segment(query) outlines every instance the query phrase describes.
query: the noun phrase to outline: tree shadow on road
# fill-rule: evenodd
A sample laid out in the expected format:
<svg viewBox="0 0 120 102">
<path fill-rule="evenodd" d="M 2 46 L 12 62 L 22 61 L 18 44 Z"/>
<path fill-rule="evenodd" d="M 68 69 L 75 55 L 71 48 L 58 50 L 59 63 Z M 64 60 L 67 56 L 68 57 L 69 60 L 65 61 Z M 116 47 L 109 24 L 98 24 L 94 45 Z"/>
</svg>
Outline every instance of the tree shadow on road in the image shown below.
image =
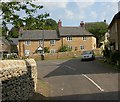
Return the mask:
<svg viewBox="0 0 120 102">
<path fill-rule="evenodd" d="M 110 66 L 108 66 L 99 62 L 95 60 L 96 61 L 87 61 L 81 62 L 80 59 L 72 59 L 70 60 L 69 60 L 61 64 L 58 64 L 58 68 L 51 72 L 45 76 L 44 77 L 44 78 L 56 76 L 67 75 L 73 75 L 88 74 L 95 74 L 110 73 L 118 73 L 118 71 Z"/>
</svg>

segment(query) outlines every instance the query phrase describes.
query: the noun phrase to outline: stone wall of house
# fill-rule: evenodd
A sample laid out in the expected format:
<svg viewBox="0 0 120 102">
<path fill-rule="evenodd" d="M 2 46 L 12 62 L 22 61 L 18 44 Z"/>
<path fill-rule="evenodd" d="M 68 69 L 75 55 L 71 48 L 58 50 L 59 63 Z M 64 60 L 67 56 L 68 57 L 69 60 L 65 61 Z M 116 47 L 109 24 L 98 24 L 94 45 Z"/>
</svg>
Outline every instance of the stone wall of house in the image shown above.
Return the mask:
<svg viewBox="0 0 120 102">
<path fill-rule="evenodd" d="M 1 95 L 0 98 L 3 98 L 1 99 L 0 100 L 4 101 L 9 100 L 27 100 L 34 94 L 36 90 L 37 78 L 37 69 L 36 62 L 32 59 L 29 59 L 25 60 L 0 60 L 0 92 L 1 90 L 0 95 Z"/>
</svg>

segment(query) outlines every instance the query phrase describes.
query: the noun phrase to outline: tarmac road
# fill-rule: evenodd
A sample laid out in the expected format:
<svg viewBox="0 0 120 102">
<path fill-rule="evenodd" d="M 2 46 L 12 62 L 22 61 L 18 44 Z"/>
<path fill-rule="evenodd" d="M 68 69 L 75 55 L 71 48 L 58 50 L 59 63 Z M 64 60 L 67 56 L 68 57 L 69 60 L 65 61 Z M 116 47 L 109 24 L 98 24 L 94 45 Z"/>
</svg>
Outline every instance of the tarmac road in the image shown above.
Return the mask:
<svg viewBox="0 0 120 102">
<path fill-rule="evenodd" d="M 38 79 L 41 79 L 50 84 L 50 92 L 47 98 L 51 100 L 118 100 L 118 95 L 119 97 L 118 90 L 119 92 L 118 81 L 118 74 L 117 70 L 116 70 L 110 66 L 104 64 L 97 61 L 99 59 L 92 61 L 87 61 L 81 62 L 80 59 L 71 59 L 67 60 L 49 60 L 39 61 L 37 62 L 38 74 Z"/>
</svg>

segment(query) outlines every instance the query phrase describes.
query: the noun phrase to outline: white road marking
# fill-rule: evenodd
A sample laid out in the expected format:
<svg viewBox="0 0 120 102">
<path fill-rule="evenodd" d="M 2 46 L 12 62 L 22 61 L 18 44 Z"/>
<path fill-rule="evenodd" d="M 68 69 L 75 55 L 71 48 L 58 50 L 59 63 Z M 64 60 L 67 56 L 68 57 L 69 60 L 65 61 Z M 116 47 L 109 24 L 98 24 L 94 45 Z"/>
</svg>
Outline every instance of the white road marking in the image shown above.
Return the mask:
<svg viewBox="0 0 120 102">
<path fill-rule="evenodd" d="M 65 65 L 64 66 L 70 69 L 75 70 L 75 69 L 69 66 Z"/>
<path fill-rule="evenodd" d="M 103 89 L 94 81 L 86 75 L 84 74 L 81 75 L 83 76 L 93 83 L 99 90 L 103 92 L 105 90 Z"/>
</svg>

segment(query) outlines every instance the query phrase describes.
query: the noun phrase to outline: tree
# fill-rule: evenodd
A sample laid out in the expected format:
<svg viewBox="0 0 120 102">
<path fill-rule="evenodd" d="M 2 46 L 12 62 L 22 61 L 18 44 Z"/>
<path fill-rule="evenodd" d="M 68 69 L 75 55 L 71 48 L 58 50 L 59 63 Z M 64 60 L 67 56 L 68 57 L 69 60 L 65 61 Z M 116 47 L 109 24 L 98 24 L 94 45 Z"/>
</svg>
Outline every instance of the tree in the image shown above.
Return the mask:
<svg viewBox="0 0 120 102">
<path fill-rule="evenodd" d="M 19 34 L 19 28 L 17 27 L 12 27 L 12 28 L 9 32 L 9 36 L 14 38 L 18 38 Z"/>
<path fill-rule="evenodd" d="M 97 22 L 93 23 L 86 23 L 86 27 L 85 25 L 86 29 L 87 30 L 91 33 L 95 35 L 94 36 L 96 37 L 97 42 L 97 46 L 99 46 L 100 43 L 102 38 L 105 34 L 106 33 L 108 28 L 108 24 L 107 24 L 104 22 Z"/>
<path fill-rule="evenodd" d="M 50 30 L 57 30 L 58 29 L 58 25 L 56 21 L 52 19 L 46 19 L 45 28 L 43 29 Z"/>
<path fill-rule="evenodd" d="M 2 16 L 2 27 L 6 29 L 7 28 L 7 24 L 11 24 L 16 27 L 20 28 L 21 26 L 25 26 L 25 29 L 39 29 L 42 25 L 43 27 L 42 23 L 45 21 L 43 20 L 49 16 L 49 14 L 47 13 L 43 14 L 37 14 L 37 12 L 39 10 L 43 8 L 44 7 L 40 5 L 38 6 L 29 1 L 30 2 L 2 2 L 0 5 L 0 9 L 2 10 L 2 14 L 1 12 L 0 16 Z M 27 17 L 22 17 L 17 13 L 21 11 L 25 11 L 24 12 L 26 16 Z M 37 15 L 35 16 L 35 12 Z"/>
</svg>

